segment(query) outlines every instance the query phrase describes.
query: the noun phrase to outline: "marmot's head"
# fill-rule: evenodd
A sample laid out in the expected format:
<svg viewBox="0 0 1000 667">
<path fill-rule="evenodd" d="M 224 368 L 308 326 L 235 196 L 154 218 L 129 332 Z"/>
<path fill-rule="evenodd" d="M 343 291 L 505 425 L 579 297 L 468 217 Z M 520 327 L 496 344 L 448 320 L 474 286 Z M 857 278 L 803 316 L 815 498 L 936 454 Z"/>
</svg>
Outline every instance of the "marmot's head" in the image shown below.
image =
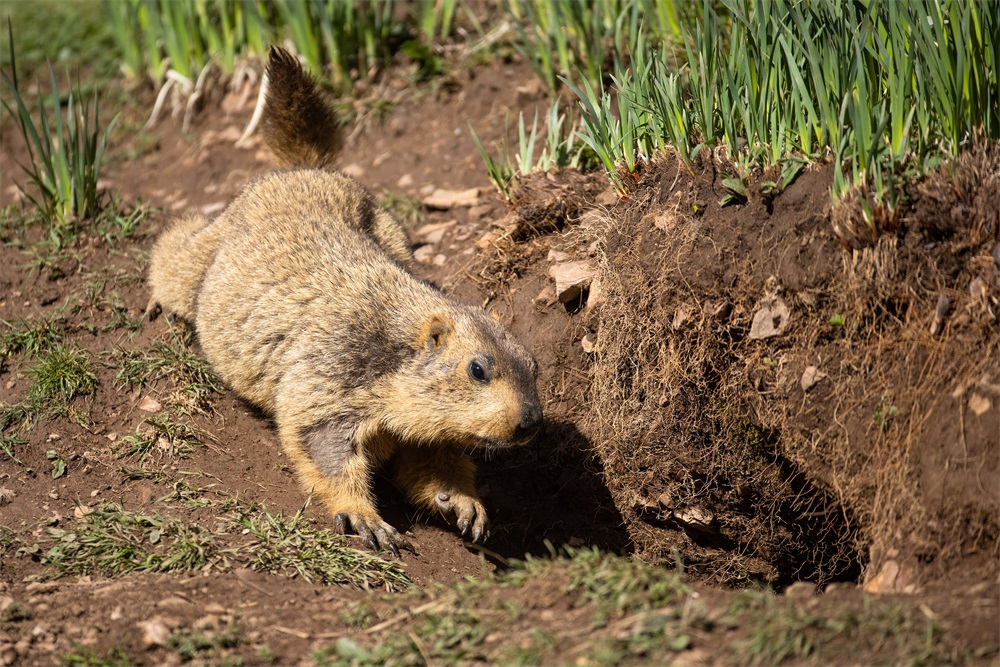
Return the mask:
<svg viewBox="0 0 1000 667">
<path fill-rule="evenodd" d="M 454 305 L 445 310 L 431 313 L 424 318 L 413 342 L 414 356 L 392 376 L 386 426 L 406 440 L 418 442 L 449 442 L 469 446 L 502 447 L 526 443 L 537 433 L 542 423 L 542 410 L 536 388 L 538 365 L 532 354 L 503 327 L 481 309 Z"/>
</svg>

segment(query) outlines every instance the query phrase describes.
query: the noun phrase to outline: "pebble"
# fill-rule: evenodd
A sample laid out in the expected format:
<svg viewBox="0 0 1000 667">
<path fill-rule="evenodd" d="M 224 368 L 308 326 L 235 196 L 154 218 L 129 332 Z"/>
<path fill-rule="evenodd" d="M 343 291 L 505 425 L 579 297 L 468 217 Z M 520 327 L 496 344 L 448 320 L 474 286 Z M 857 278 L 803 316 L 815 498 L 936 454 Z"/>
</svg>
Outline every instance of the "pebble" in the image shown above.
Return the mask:
<svg viewBox="0 0 1000 667">
<path fill-rule="evenodd" d="M 749 336 L 750 340 L 761 340 L 782 334 L 788 327 L 790 316 L 790 310 L 783 300 L 778 297 L 761 307 L 755 314 L 751 326 Z"/>
<path fill-rule="evenodd" d="M 435 253 L 434 245 L 423 245 L 413 252 L 415 261 L 422 263 L 429 263 L 432 259 Z"/>
<path fill-rule="evenodd" d="M 353 178 L 359 179 L 363 178 L 366 172 L 362 166 L 356 163 L 350 163 L 339 170 L 343 173 Z"/>
<path fill-rule="evenodd" d="M 555 282 L 555 291 L 557 299 L 563 303 L 569 303 L 580 297 L 583 291 L 589 288 L 591 283 L 596 275 L 596 270 L 589 261 L 581 260 L 582 261 L 569 262 L 553 265 L 549 270 L 549 274 Z"/>
<path fill-rule="evenodd" d="M 139 402 L 137 408 L 145 412 L 154 413 L 159 412 L 162 408 L 162 406 L 156 399 L 151 396 L 147 395 Z"/>
<path fill-rule="evenodd" d="M 800 385 L 803 391 L 807 391 L 828 375 L 821 371 L 815 366 L 808 366 L 805 370 L 800 380 Z"/>
<path fill-rule="evenodd" d="M 479 197 L 479 188 L 472 188 L 464 190 L 448 190 L 439 188 L 432 191 L 430 195 L 426 196 L 423 201 L 424 205 L 432 209 L 446 210 L 455 207 L 470 207 L 478 203 Z"/>
</svg>

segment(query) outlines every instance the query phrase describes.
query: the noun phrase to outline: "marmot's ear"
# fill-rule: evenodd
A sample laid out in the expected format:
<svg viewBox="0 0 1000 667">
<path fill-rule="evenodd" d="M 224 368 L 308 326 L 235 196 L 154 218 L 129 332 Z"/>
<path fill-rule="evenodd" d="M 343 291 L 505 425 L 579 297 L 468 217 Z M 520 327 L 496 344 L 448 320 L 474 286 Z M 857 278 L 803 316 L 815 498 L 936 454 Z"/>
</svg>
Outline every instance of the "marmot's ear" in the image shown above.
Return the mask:
<svg viewBox="0 0 1000 667">
<path fill-rule="evenodd" d="M 419 344 L 420 347 L 429 351 L 439 350 L 445 347 L 449 341 L 454 327 L 451 319 L 446 315 L 436 313 L 427 318 L 422 326 Z"/>
</svg>

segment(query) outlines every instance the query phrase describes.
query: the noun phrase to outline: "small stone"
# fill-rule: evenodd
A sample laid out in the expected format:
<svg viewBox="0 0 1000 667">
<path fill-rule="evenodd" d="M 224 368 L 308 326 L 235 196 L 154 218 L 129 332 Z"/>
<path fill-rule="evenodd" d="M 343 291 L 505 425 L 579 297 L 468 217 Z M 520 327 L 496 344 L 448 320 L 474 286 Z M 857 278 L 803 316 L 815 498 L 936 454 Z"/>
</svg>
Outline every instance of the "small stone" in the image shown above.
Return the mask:
<svg viewBox="0 0 1000 667">
<path fill-rule="evenodd" d="M 235 143 L 242 137 L 242 130 L 234 125 L 229 125 L 218 133 L 217 137 L 221 141 L 229 143 Z"/>
<path fill-rule="evenodd" d="M 763 306 L 755 313 L 749 335 L 750 340 L 761 340 L 782 334 L 787 329 L 790 317 L 790 310 L 781 298 L 777 298 Z"/>
<path fill-rule="evenodd" d="M 7 609 L 12 606 L 15 602 L 14 598 L 10 596 L 0 596 L 0 613 L 4 612 Z"/>
<path fill-rule="evenodd" d="M 61 435 L 57 433 L 51 433 L 46 437 L 46 442 L 50 442 L 57 441 L 61 439 Z"/>
<path fill-rule="evenodd" d="M 431 193 L 435 191 L 435 187 L 432 185 L 426 185 L 421 187 L 419 191 L 420 195 L 425 197 L 430 195 Z"/>
<path fill-rule="evenodd" d="M 596 199 L 596 203 L 602 206 L 611 207 L 619 203 L 620 199 L 619 193 L 615 189 L 614 187 L 609 187 L 600 194 Z"/>
<path fill-rule="evenodd" d="M 548 270 L 555 283 L 556 298 L 563 303 L 569 303 L 579 298 L 584 290 L 588 289 L 596 274 L 596 270 L 590 262 L 586 260 L 569 262 L 554 265 Z"/>
<path fill-rule="evenodd" d="M 440 210 L 445 210 L 456 207 L 470 207 L 478 203 L 479 197 L 479 188 L 472 188 L 464 190 L 448 190 L 439 188 L 435 190 L 423 200 L 423 204 L 429 208 Z"/>
<path fill-rule="evenodd" d="M 489 231 L 484 234 L 476 241 L 476 245 L 479 249 L 484 250 L 486 249 L 498 238 L 496 232 Z"/>
<path fill-rule="evenodd" d="M 149 621 L 141 622 L 137 624 L 143 633 L 141 641 L 143 646 L 147 649 L 165 645 L 169 637 L 170 631 L 163 622 L 158 617 Z"/>
<path fill-rule="evenodd" d="M 538 295 L 533 300 L 534 304 L 546 307 L 556 302 L 555 287 L 551 284 L 547 284 Z"/>
<path fill-rule="evenodd" d="M 156 607 L 162 609 L 175 613 L 181 612 L 185 612 L 192 609 L 193 607 L 192 603 L 185 599 L 178 596 L 170 596 L 172 597 L 164 598 L 156 603 Z"/>
<path fill-rule="evenodd" d="M 815 366 L 808 366 L 803 373 L 800 382 L 803 392 L 807 391 L 828 375 L 821 371 Z"/>
<path fill-rule="evenodd" d="M 227 206 L 226 202 L 220 202 L 215 202 L 205 205 L 200 208 L 201 213 L 206 216 L 210 216 L 214 214 L 223 210 Z"/>
<path fill-rule="evenodd" d="M 882 566 L 877 574 L 865 583 L 863 587 L 865 592 L 876 594 L 894 593 L 898 591 L 896 587 L 896 580 L 899 574 L 900 569 L 898 563 L 894 560 L 888 560 Z"/>
<path fill-rule="evenodd" d="M 110 615 L 110 620 L 113 622 L 121 620 L 124 616 L 121 606 L 116 606 L 112 611 Z"/>
<path fill-rule="evenodd" d="M 546 257 L 547 261 L 559 263 L 568 261 L 570 258 L 570 254 L 566 252 L 550 249 Z"/>
<path fill-rule="evenodd" d="M 438 254 L 434 256 L 432 263 L 436 266 L 442 266 L 447 262 L 447 257 L 443 254 Z"/>
<path fill-rule="evenodd" d="M 3 487 L 5 488 L 0 488 L 0 506 L 12 503 L 14 498 L 16 497 L 16 492 L 12 489 Z"/>
<path fill-rule="evenodd" d="M 344 174 L 353 178 L 359 179 L 363 178 L 366 172 L 362 166 L 356 163 L 350 163 L 339 170 Z"/>
<path fill-rule="evenodd" d="M 604 221 L 608 217 L 606 213 L 600 209 L 590 209 L 581 214 L 577 222 L 578 226 L 585 229 L 592 227 L 599 223 Z"/>
<path fill-rule="evenodd" d="M 144 412 L 153 413 L 159 412 L 162 408 L 162 405 L 152 396 L 146 395 L 139 403 L 137 407 Z"/>
<path fill-rule="evenodd" d="M 117 440 L 118 436 L 118 434 L 114 433 L 110 433 L 105 436 L 109 441 L 113 442 Z"/>
<path fill-rule="evenodd" d="M 426 224 L 417 229 L 415 233 L 417 236 L 427 238 L 427 243 L 437 243 L 441 240 L 444 231 L 456 225 L 458 220 L 450 220 L 445 222 L 433 223 Z M 437 234 L 436 240 L 431 240 L 431 236 Z"/>
<path fill-rule="evenodd" d="M 208 614 L 196 620 L 192 625 L 195 629 L 202 630 L 213 630 L 220 627 L 220 620 L 219 616 L 212 614 Z"/>
<path fill-rule="evenodd" d="M 588 354 L 594 353 L 596 349 L 596 341 L 591 333 L 589 333 L 582 337 L 581 341 L 581 345 L 584 352 Z"/>
<path fill-rule="evenodd" d="M 975 392 L 970 395 L 968 402 L 969 409 L 978 417 L 981 416 L 990 410 L 992 406 L 990 398 L 981 395 Z"/>
<path fill-rule="evenodd" d="M 409 188 L 413 186 L 414 180 L 411 174 L 405 174 L 399 178 L 396 184 L 398 188 Z"/>
<path fill-rule="evenodd" d="M 931 336 L 936 336 L 942 331 L 944 320 L 950 308 L 950 299 L 947 295 L 943 293 L 939 295 L 935 310 L 934 317 L 930 329 Z"/>
<path fill-rule="evenodd" d="M 672 508 L 673 504 L 673 499 L 672 495 L 668 491 L 664 491 L 657 497 L 657 501 L 659 504 L 661 506 L 668 509 Z"/>
<path fill-rule="evenodd" d="M 483 205 L 472 206 L 468 211 L 468 221 L 474 222 L 479 220 L 491 213 L 494 209 L 494 204 L 481 204 Z"/>
<path fill-rule="evenodd" d="M 818 591 L 817 587 L 814 583 L 803 581 L 796 581 L 786 588 L 784 592 L 786 597 L 799 599 L 812 597 L 816 595 Z"/>
<path fill-rule="evenodd" d="M 431 262 L 435 251 L 434 246 L 430 245 L 423 245 L 414 252 L 414 259 L 420 263 L 427 263 Z"/>
<path fill-rule="evenodd" d="M 82 519 L 94 511 L 94 508 L 89 506 L 78 506 L 74 508 L 74 516 L 78 519 Z"/>
<path fill-rule="evenodd" d="M 675 312 L 672 322 L 672 328 L 674 331 L 678 331 L 682 329 L 686 323 L 690 321 L 693 309 L 689 306 L 682 304 Z"/>
<path fill-rule="evenodd" d="M 711 525 L 715 518 L 713 513 L 703 508 L 697 507 L 690 507 L 682 510 L 674 511 L 673 516 L 676 520 L 688 525 L 707 527 Z"/>
</svg>

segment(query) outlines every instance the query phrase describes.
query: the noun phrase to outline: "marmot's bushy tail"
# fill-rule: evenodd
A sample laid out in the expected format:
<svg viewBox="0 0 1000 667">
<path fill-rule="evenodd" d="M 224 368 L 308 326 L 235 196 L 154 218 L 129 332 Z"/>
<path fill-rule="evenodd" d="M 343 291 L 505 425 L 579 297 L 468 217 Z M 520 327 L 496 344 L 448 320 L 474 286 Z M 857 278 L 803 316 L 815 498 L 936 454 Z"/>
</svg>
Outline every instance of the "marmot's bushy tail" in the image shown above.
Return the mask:
<svg viewBox="0 0 1000 667">
<path fill-rule="evenodd" d="M 267 89 L 262 121 L 263 138 L 283 166 L 322 168 L 332 165 L 340 144 L 336 116 L 319 89 L 316 80 L 304 71 L 296 58 L 280 47 L 271 46 L 266 69 Z"/>
</svg>

